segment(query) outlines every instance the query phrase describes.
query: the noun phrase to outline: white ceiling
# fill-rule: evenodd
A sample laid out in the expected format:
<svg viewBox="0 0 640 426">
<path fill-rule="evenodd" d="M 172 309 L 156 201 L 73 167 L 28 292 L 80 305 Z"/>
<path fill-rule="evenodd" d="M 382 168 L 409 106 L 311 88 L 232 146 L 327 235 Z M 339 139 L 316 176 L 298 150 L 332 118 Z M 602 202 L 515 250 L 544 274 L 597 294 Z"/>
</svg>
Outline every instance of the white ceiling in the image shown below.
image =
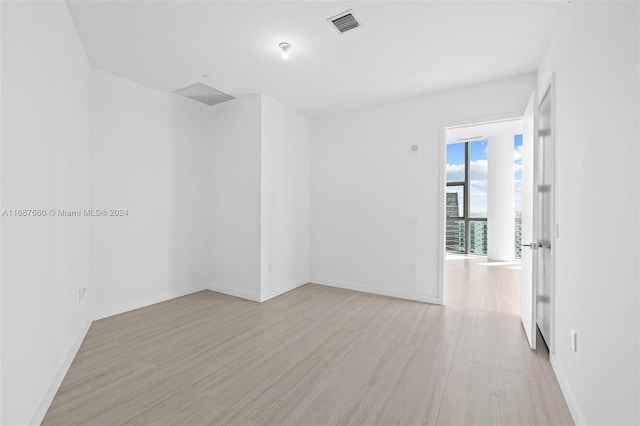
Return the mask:
<svg viewBox="0 0 640 426">
<path fill-rule="evenodd" d="M 567 0 L 547 1 L 414 1 L 286 2 L 264 1 L 69 1 L 68 5 L 92 65 L 97 68 L 166 92 L 171 92 L 199 80 L 234 96 L 262 92 L 309 115 L 320 115 L 472 84 L 535 71 L 546 48 L 555 18 L 567 4 Z M 326 18 L 351 8 L 363 23 L 363 27 L 341 35 L 327 22 Z M 278 44 L 281 40 L 292 43 L 289 62 L 280 58 Z M 203 74 L 211 76 L 204 81 Z"/>
</svg>

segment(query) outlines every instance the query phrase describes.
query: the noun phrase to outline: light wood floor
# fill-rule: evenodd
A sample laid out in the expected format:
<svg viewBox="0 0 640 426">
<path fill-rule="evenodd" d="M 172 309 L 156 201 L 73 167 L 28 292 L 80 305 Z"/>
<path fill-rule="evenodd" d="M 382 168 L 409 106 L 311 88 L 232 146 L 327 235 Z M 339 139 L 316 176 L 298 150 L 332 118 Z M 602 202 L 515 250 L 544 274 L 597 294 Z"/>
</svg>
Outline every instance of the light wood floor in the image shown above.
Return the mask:
<svg viewBox="0 0 640 426">
<path fill-rule="evenodd" d="M 570 416 L 544 351 L 530 351 L 518 317 L 517 265 L 488 263 L 485 259 L 456 256 L 447 261 L 448 280 L 447 307 L 436 306 L 309 284 L 260 305 L 207 290 L 94 322 L 44 420 L 43 425 L 182 424 L 301 425 L 361 424 L 365 425 L 474 424 L 572 424 Z"/>
</svg>

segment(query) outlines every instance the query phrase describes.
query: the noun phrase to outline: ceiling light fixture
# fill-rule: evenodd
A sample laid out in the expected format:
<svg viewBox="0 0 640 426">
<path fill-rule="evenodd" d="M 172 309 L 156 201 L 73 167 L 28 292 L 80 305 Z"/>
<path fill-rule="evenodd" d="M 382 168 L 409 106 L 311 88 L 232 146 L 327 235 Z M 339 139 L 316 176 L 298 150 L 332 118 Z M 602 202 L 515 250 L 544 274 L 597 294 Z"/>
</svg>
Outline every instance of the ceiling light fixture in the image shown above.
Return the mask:
<svg viewBox="0 0 640 426">
<path fill-rule="evenodd" d="M 282 59 L 286 61 L 287 59 L 288 61 L 289 55 L 288 51 L 291 47 L 291 44 L 287 42 L 283 42 L 279 43 L 279 47 L 282 51 L 281 54 Z"/>
</svg>

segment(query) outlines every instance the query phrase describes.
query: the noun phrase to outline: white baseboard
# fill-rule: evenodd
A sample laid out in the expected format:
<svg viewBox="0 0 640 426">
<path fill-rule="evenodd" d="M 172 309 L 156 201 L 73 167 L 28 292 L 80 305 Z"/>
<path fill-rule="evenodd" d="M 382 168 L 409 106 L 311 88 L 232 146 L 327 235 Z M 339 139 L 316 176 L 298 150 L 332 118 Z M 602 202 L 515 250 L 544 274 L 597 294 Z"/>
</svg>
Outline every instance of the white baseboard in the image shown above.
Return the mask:
<svg viewBox="0 0 640 426">
<path fill-rule="evenodd" d="M 261 297 L 260 302 L 264 302 L 288 292 L 292 290 L 308 283 L 308 280 L 303 281 L 305 282 L 301 282 L 292 286 L 288 286 L 283 288 L 279 288 L 267 294 L 261 294 Z"/>
<path fill-rule="evenodd" d="M 209 290 L 220 293 L 228 295 L 245 299 L 256 302 L 260 302 L 261 298 L 259 293 L 257 294 L 252 292 L 248 292 L 214 284 L 210 284 L 208 287 Z"/>
<path fill-rule="evenodd" d="M 439 298 L 425 295 L 418 295 L 386 289 L 380 289 L 362 285 L 335 281 L 333 280 L 329 280 L 317 277 L 312 277 L 311 282 L 316 284 L 345 289 L 368 293 L 415 301 L 426 303 L 442 305 L 442 302 Z"/>
<path fill-rule="evenodd" d="M 202 286 L 197 286 L 166 291 L 159 295 L 143 299 L 139 299 L 133 302 L 128 301 L 128 302 L 116 306 L 112 306 L 98 310 L 93 319 L 97 320 L 155 304 L 207 289 Z"/>
<path fill-rule="evenodd" d="M 580 410 L 574 395 L 564 374 L 554 355 L 550 354 L 550 362 L 566 402 L 575 425 L 582 425 L 586 424 L 583 416 Z"/>
<path fill-rule="evenodd" d="M 89 318 L 74 341 L 63 362 L 46 393 L 28 425 L 40 425 L 54 398 L 75 357 L 92 323 L 91 317 Z"/>
</svg>

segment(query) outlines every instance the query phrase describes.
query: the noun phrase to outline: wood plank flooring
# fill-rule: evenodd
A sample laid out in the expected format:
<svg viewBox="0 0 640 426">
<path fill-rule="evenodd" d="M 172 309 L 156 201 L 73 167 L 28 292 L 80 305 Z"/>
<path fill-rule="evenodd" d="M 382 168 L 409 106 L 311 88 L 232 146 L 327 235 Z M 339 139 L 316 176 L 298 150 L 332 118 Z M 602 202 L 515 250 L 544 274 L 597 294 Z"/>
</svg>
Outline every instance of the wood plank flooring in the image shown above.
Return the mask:
<svg viewBox="0 0 640 426">
<path fill-rule="evenodd" d="M 518 306 L 517 265 L 490 263 L 485 258 L 453 256 L 447 260 L 447 307 L 443 307 L 309 284 L 260 305 L 207 290 L 94 322 L 42 423 L 46 425 L 314 425 L 360 424 L 364 425 L 573 424 L 544 350 L 529 351 L 517 312 Z"/>
</svg>

